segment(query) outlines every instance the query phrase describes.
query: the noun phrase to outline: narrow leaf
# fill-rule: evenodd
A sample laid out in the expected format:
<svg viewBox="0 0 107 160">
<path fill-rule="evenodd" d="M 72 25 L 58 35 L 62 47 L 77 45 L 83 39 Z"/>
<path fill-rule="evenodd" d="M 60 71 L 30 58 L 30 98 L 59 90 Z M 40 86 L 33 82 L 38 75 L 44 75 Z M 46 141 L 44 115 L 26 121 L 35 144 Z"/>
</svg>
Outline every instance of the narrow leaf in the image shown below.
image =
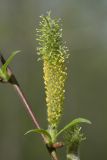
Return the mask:
<svg viewBox="0 0 107 160">
<path fill-rule="evenodd" d="M 20 52 L 20 50 L 16 51 L 14 51 L 6 61 L 5 63 L 1 68 L 2 72 L 6 73 L 6 70 L 8 66 L 15 56 L 16 54 Z"/>
<path fill-rule="evenodd" d="M 3 72 L 1 68 L 0 69 L 0 80 L 4 81 L 4 82 L 8 81 L 8 75 Z"/>
<path fill-rule="evenodd" d="M 47 133 L 49 132 L 43 129 L 33 129 L 28 131 L 23 135 L 26 135 L 30 133 L 36 133 L 43 134 L 49 138 L 51 141 L 51 137 L 49 133 Z"/>
<path fill-rule="evenodd" d="M 85 123 L 90 124 L 92 123 L 88 120 L 83 118 L 78 118 L 76 119 L 75 119 L 68 124 L 61 130 L 57 133 L 56 137 L 57 137 L 63 132 L 67 130 L 68 128 L 73 127 L 81 123 Z"/>
</svg>

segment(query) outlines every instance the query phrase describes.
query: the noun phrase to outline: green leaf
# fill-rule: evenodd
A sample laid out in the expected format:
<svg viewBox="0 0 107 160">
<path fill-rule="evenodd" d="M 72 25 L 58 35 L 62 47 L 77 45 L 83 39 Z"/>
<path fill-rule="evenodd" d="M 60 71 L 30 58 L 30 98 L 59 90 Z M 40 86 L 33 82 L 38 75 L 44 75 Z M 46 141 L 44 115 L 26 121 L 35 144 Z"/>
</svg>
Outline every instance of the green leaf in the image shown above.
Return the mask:
<svg viewBox="0 0 107 160">
<path fill-rule="evenodd" d="M 16 54 L 20 52 L 20 50 L 16 51 L 14 51 L 6 61 L 5 63 L 1 68 L 2 71 L 5 75 L 6 71 L 6 70 L 8 66 L 15 56 Z"/>
<path fill-rule="evenodd" d="M 0 69 L 0 80 L 4 80 L 2 81 L 7 82 L 9 78 L 8 74 L 3 72 L 1 68 Z"/>
<path fill-rule="evenodd" d="M 23 135 L 26 135 L 33 132 L 36 133 L 43 134 L 49 138 L 49 140 L 51 140 L 51 136 L 47 130 L 41 129 L 33 129 L 28 131 Z"/>
<path fill-rule="evenodd" d="M 90 124 L 92 123 L 88 120 L 83 118 L 78 118 L 76 119 L 75 119 L 69 123 L 61 130 L 57 133 L 56 137 L 57 137 L 62 133 L 64 132 L 71 127 L 73 127 L 81 123 L 85 123 Z"/>
</svg>

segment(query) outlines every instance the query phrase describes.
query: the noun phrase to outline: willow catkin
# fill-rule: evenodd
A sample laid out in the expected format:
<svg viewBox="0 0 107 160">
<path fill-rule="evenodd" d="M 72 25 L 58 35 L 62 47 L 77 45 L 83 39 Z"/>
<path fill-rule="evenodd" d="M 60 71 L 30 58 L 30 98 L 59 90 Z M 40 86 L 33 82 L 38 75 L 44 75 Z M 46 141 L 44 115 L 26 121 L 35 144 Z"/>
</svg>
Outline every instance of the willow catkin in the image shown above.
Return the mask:
<svg viewBox="0 0 107 160">
<path fill-rule="evenodd" d="M 65 87 L 65 82 L 67 75 L 67 68 L 65 62 L 66 58 L 68 58 L 67 48 L 65 46 L 62 40 L 62 30 L 61 28 L 59 19 L 51 19 L 50 13 L 49 11 L 47 16 L 41 16 L 42 20 L 40 23 L 39 29 L 37 29 L 37 39 L 39 43 L 38 52 L 38 53 L 43 61 L 43 65 L 44 79 L 46 96 L 47 112 L 49 126 L 52 128 L 57 128 L 59 122 L 62 114 L 64 97 Z"/>
</svg>

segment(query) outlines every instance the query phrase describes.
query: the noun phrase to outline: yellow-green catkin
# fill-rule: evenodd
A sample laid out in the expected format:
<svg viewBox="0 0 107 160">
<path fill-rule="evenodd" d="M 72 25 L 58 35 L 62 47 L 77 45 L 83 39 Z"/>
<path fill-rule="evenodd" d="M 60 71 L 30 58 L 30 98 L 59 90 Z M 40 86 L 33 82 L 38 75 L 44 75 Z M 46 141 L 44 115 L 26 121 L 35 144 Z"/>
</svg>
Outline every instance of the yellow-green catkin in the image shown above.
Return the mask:
<svg viewBox="0 0 107 160">
<path fill-rule="evenodd" d="M 57 128 L 62 114 L 64 98 L 65 88 L 65 82 L 67 75 L 67 68 L 65 62 L 68 57 L 67 49 L 64 44 L 62 38 L 62 31 L 59 19 L 52 19 L 50 15 L 50 12 L 48 12 L 47 16 L 41 16 L 42 21 L 40 23 L 39 29 L 37 29 L 37 39 L 39 43 L 38 52 L 38 53 L 41 57 L 39 58 L 43 60 L 43 65 L 44 79 L 46 96 L 47 112 L 48 117 L 48 121 L 49 127 L 54 128 L 52 129 Z"/>
</svg>

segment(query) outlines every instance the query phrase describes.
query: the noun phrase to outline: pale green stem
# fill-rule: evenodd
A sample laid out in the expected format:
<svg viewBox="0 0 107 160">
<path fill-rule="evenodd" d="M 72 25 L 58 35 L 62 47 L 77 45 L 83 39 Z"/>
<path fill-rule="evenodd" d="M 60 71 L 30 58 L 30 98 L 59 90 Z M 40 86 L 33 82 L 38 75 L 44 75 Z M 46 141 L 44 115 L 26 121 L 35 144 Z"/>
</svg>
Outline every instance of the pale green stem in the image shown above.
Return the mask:
<svg viewBox="0 0 107 160">
<path fill-rule="evenodd" d="M 75 153 L 71 152 L 73 153 L 68 153 L 67 156 L 67 160 L 80 160 L 79 155 Z"/>
<path fill-rule="evenodd" d="M 67 154 L 66 157 L 67 155 L 67 160 L 80 160 L 79 151 L 78 145 L 75 144 L 71 146 L 68 146 L 67 150 Z"/>
<path fill-rule="evenodd" d="M 54 143 L 56 142 L 56 138 L 57 130 L 55 127 L 54 129 L 50 126 L 49 125 L 48 130 L 51 136 L 53 144 Z"/>
</svg>

